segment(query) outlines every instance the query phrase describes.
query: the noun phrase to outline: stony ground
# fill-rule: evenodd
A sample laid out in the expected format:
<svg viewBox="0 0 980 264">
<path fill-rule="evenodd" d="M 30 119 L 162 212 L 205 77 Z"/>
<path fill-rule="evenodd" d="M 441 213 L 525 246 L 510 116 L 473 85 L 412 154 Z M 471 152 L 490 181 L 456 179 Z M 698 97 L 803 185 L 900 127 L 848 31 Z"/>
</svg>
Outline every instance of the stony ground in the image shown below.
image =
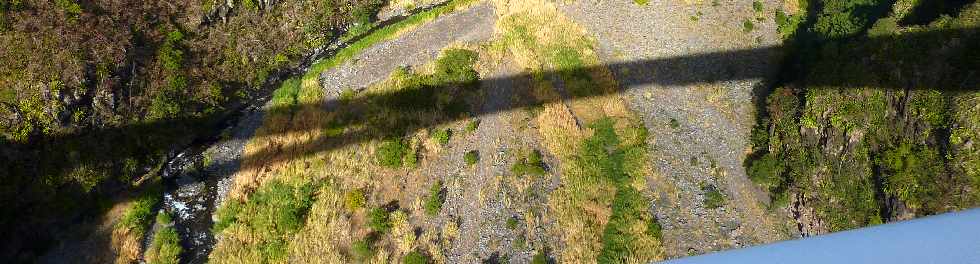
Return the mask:
<svg viewBox="0 0 980 264">
<path fill-rule="evenodd" d="M 770 14 L 766 20 L 755 20 L 755 30 L 743 32 L 743 21 L 758 16 L 748 1 L 728 1 L 717 3 L 653 2 L 646 6 L 639 6 L 628 0 L 604 1 L 579 0 L 562 4 L 561 10 L 595 35 L 604 63 L 610 65 L 631 62 L 630 67 L 611 67 L 618 80 L 632 84 L 625 92 L 626 98 L 651 132 L 650 155 L 658 176 L 648 182 L 658 195 L 651 207 L 664 226 L 664 244 L 670 258 L 780 240 L 792 236 L 779 219 L 764 208 L 767 198 L 746 177 L 742 162 L 748 148 L 748 133 L 754 123 L 752 93 L 763 79 L 732 78 L 726 81 L 707 83 L 697 79 L 724 80 L 726 76 L 765 76 L 774 70 L 776 54 L 755 52 L 752 57 L 738 56 L 683 61 L 683 67 L 665 68 L 672 58 L 705 53 L 776 45 L 777 38 Z M 515 179 L 507 174 L 519 151 L 540 147 L 533 129 L 521 129 L 521 110 L 497 111 L 512 108 L 510 101 L 514 89 L 523 85 L 519 79 L 506 77 L 519 74 L 507 61 L 481 69 L 481 79 L 492 80 L 481 84 L 483 104 L 480 127 L 467 133 L 459 123 L 454 126 L 452 143 L 425 160 L 409 179 L 426 178 L 427 182 L 404 182 L 402 200 L 409 201 L 424 194 L 431 183 L 441 179 L 446 185 L 446 204 L 438 217 L 413 216 L 419 228 L 442 229 L 450 222 L 457 226 L 460 234 L 445 251 L 449 263 L 470 263 L 507 256 L 515 263 L 528 262 L 537 244 L 557 245 L 553 235 L 545 234 L 547 220 L 541 219 L 541 210 L 547 210 L 547 195 L 558 183 L 558 171 L 536 181 Z M 469 9 L 445 16 L 407 32 L 395 39 L 377 44 L 345 63 L 320 74 L 326 102 L 334 102 L 344 89 L 361 90 L 388 77 L 397 67 L 422 65 L 435 59 L 443 48 L 462 43 L 478 43 L 492 38 L 496 14 L 490 4 L 479 4 Z M 243 117 L 243 124 L 230 131 L 231 137 L 207 150 L 213 160 L 231 167 L 208 168 L 215 173 L 228 176 L 233 171 L 245 140 L 261 118 L 261 111 Z M 717 186 L 728 200 L 723 207 L 711 209 L 704 206 L 704 185 Z M 466 166 L 462 155 L 469 150 L 479 150 L 481 160 L 473 166 Z M 508 218 L 522 219 L 517 228 L 507 227 Z M 666 58 L 667 64 L 632 63 Z M 226 179 L 217 183 L 218 193 L 226 193 Z M 684 67 L 708 70 L 683 72 Z M 557 168 L 553 158 L 547 158 L 550 167 Z M 772 1 L 763 3 L 768 7 L 779 7 Z"/>
<path fill-rule="evenodd" d="M 611 65 L 627 64 L 632 67 L 611 68 L 620 82 L 634 84 L 624 91 L 632 109 L 640 115 L 651 134 L 650 155 L 659 177 L 649 182 L 651 190 L 655 190 L 660 196 L 652 207 L 664 227 L 664 243 L 669 257 L 677 257 L 776 241 L 790 237 L 779 218 L 766 210 L 764 203 L 768 198 L 747 179 L 742 163 L 749 148 L 749 134 L 754 121 L 753 88 L 762 85 L 762 78 L 730 80 L 710 83 L 697 80 L 724 80 L 726 76 L 766 76 L 775 71 L 777 54 L 769 52 L 751 52 L 752 56 L 737 56 L 691 57 L 700 54 L 777 45 L 778 38 L 770 11 L 764 12 L 765 20 L 758 21 L 751 1 L 717 1 L 713 3 L 675 1 L 652 1 L 646 6 L 640 6 L 629 0 L 598 1 L 584 0 L 564 4 L 562 10 L 595 35 L 604 63 Z M 705 208 L 703 185 L 716 185 L 728 200 L 724 206 L 714 209 Z M 754 31 L 744 33 L 743 22 L 746 18 L 754 21 Z M 767 10 L 780 6 L 774 1 L 764 1 Z M 643 63 L 658 59 L 662 63 Z M 718 69 L 714 73 L 702 69 Z"/>
</svg>

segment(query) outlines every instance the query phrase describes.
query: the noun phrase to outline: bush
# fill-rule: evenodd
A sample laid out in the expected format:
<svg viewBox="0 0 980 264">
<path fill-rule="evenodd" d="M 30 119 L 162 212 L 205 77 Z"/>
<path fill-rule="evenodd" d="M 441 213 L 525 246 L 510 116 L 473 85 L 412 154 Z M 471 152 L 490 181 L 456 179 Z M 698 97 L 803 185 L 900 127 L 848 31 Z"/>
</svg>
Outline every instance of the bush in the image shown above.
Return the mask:
<svg viewBox="0 0 980 264">
<path fill-rule="evenodd" d="M 659 240 L 662 240 L 662 227 L 656 217 L 651 217 L 647 222 L 647 229 L 646 231 L 649 236 L 656 238 Z"/>
<path fill-rule="evenodd" d="M 467 132 L 470 133 L 474 132 L 479 126 L 481 121 L 479 119 L 476 119 L 472 120 L 467 124 L 466 129 Z"/>
<path fill-rule="evenodd" d="M 936 151 L 926 147 L 903 143 L 896 148 L 885 151 L 878 163 L 882 168 L 884 176 L 884 189 L 887 194 L 897 198 L 903 202 L 910 208 L 914 210 L 922 208 L 932 202 L 941 199 L 938 182 L 944 170 L 940 157 Z M 939 208 L 926 208 L 930 210 Z"/>
<path fill-rule="evenodd" d="M 390 214 L 385 208 L 377 207 L 372 210 L 369 214 L 369 227 L 376 232 L 381 233 L 385 233 L 389 231 L 392 226 L 390 218 Z"/>
<path fill-rule="evenodd" d="M 752 6 L 753 10 L 756 12 L 762 12 L 763 10 L 763 4 L 759 1 L 753 1 Z"/>
<path fill-rule="evenodd" d="M 409 150 L 408 145 L 399 140 L 387 140 L 381 143 L 381 144 L 376 152 L 376 159 L 379 165 L 390 168 L 398 168 L 402 166 L 404 157 L 408 154 Z"/>
<path fill-rule="evenodd" d="M 515 175 L 528 175 L 541 176 L 546 173 L 543 160 L 540 151 L 537 150 L 533 150 L 528 153 L 527 157 L 522 158 L 516 163 L 511 167 L 511 172 Z"/>
<path fill-rule="evenodd" d="M 243 245 L 244 254 L 262 257 L 256 262 L 276 262 L 284 260 L 288 252 L 290 238 L 305 225 L 308 212 L 313 203 L 316 192 L 319 186 L 316 182 L 301 184 L 284 183 L 278 180 L 272 180 L 262 186 L 243 204 L 232 200 L 219 210 L 219 219 L 213 228 L 218 231 L 224 230 L 233 225 L 250 230 L 254 235 L 255 242 Z"/>
<path fill-rule="evenodd" d="M 175 229 L 171 225 L 163 228 L 155 234 L 150 246 L 150 247 L 146 253 L 146 259 L 148 264 L 179 264 L 179 257 L 183 250 L 180 244 L 180 239 Z"/>
<path fill-rule="evenodd" d="M 162 194 L 159 186 L 155 185 L 144 192 L 133 204 L 126 212 L 120 222 L 121 226 L 140 236 L 145 233 L 153 219 L 154 209 L 159 202 Z M 150 183 L 154 185 L 158 183 Z"/>
<path fill-rule="evenodd" d="M 602 244 L 602 248 L 597 260 L 598 263 L 626 263 L 633 249 L 631 247 L 643 233 L 636 233 L 633 229 L 636 223 L 653 218 L 649 213 L 647 207 L 649 203 L 647 199 L 637 190 L 631 186 L 625 184 L 618 188 L 612 204 L 612 213 L 605 227 L 601 238 Z M 646 234 L 651 233 L 648 229 Z"/>
<path fill-rule="evenodd" d="M 511 216 L 513 217 L 509 217 L 506 221 L 506 226 L 507 228 L 512 230 L 517 228 L 519 223 L 519 220 L 515 217 Z"/>
<path fill-rule="evenodd" d="M 216 213 L 217 219 L 214 223 L 212 227 L 212 233 L 216 234 L 220 232 L 234 223 L 236 222 L 237 216 L 241 211 L 242 207 L 242 203 L 236 200 L 231 199 L 227 201 L 224 205 L 219 208 Z"/>
<path fill-rule="evenodd" d="M 747 19 L 745 20 L 744 20 L 742 25 L 743 27 L 743 31 L 744 33 L 748 33 L 754 30 L 754 24 L 751 20 Z"/>
<path fill-rule="evenodd" d="M 432 134 L 432 138 L 436 140 L 439 144 L 444 146 L 448 144 L 451 137 L 452 132 L 451 130 L 447 128 L 448 129 L 438 130 Z"/>
<path fill-rule="evenodd" d="M 473 150 L 466 152 L 464 155 L 464 159 L 467 165 L 470 166 L 474 165 L 478 162 L 480 158 L 477 150 Z"/>
<path fill-rule="evenodd" d="M 351 191 L 350 191 L 345 194 L 345 205 L 348 210 L 353 211 L 358 209 L 363 208 L 366 203 L 366 195 L 363 189 L 356 189 Z"/>
<path fill-rule="evenodd" d="M 776 155 L 771 153 L 766 153 L 763 157 L 751 162 L 748 172 L 749 179 L 767 190 L 772 191 L 783 183 L 785 179 L 783 176 L 785 169 L 782 159 Z"/>
<path fill-rule="evenodd" d="M 531 263 L 534 264 L 549 264 L 550 260 L 545 250 L 539 250 L 532 258 Z"/>
<path fill-rule="evenodd" d="M 430 263 L 430 261 L 428 257 L 424 255 L 423 255 L 417 251 L 412 251 L 404 256 L 402 259 L 402 263 L 405 264 L 423 264 Z"/>
<path fill-rule="evenodd" d="M 445 199 L 442 191 L 443 187 L 441 181 L 438 181 L 430 187 L 429 195 L 426 200 L 424 206 L 426 214 L 431 215 L 429 216 L 436 215 L 441 211 Z"/>
<path fill-rule="evenodd" d="M 723 194 L 713 185 L 706 185 L 701 187 L 704 192 L 704 207 L 709 209 L 713 209 L 721 207 L 725 204 L 725 198 Z"/>
<path fill-rule="evenodd" d="M 369 237 L 364 239 L 360 240 L 354 242 L 351 247 L 353 255 L 357 259 L 363 260 L 370 259 L 374 255 L 374 251 L 372 247 L 373 241 Z"/>
</svg>

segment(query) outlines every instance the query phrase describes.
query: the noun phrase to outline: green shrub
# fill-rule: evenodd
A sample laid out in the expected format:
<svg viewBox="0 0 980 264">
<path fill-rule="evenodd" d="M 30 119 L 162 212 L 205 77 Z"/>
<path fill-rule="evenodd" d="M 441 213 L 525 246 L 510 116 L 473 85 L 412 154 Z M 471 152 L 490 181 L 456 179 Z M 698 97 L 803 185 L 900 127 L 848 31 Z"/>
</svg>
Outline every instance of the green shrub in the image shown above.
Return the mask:
<svg viewBox="0 0 980 264">
<path fill-rule="evenodd" d="M 369 214 L 369 227 L 376 232 L 381 233 L 385 233 L 389 231 L 392 226 L 390 219 L 390 213 L 386 209 L 381 207 L 378 207 L 371 210 Z"/>
<path fill-rule="evenodd" d="M 725 202 L 725 198 L 723 194 L 718 190 L 718 188 L 713 185 L 705 185 L 701 187 L 704 192 L 704 199 L 703 203 L 705 208 L 712 209 L 718 208 L 724 206 Z"/>
<path fill-rule="evenodd" d="M 517 228 L 519 223 L 519 220 L 515 217 L 512 216 L 512 217 L 507 218 L 506 222 L 506 226 L 507 228 L 512 230 Z"/>
<path fill-rule="evenodd" d="M 70 19 L 76 19 L 82 12 L 82 8 L 78 3 L 73 0 L 55 0 L 56 5 L 61 9 L 67 14 Z M 18 1 L 13 1 L 16 2 Z"/>
<path fill-rule="evenodd" d="M 160 197 L 162 194 L 160 185 L 155 185 L 152 187 L 147 189 L 136 199 L 131 207 L 125 213 L 120 221 L 121 226 L 136 233 L 134 234 L 141 235 L 145 233 L 154 219 L 154 209 L 160 201 Z M 150 183 L 154 184 L 158 183 Z"/>
<path fill-rule="evenodd" d="M 545 174 L 544 162 L 543 162 L 541 153 L 537 150 L 533 150 L 528 153 L 527 157 L 522 158 L 516 163 L 511 167 L 511 172 L 515 175 L 526 175 L 541 176 Z"/>
<path fill-rule="evenodd" d="M 236 221 L 238 215 L 241 211 L 243 204 L 237 200 L 230 199 L 222 206 L 216 211 L 217 218 L 212 227 L 212 233 L 216 234 L 220 232 L 231 225 Z"/>
<path fill-rule="evenodd" d="M 461 85 L 465 87 L 473 87 L 478 80 L 478 73 L 472 68 L 477 59 L 477 53 L 473 51 L 465 49 L 448 49 L 443 52 L 436 62 L 435 68 L 431 78 L 431 83 L 437 85 L 446 85 L 448 84 Z"/>
<path fill-rule="evenodd" d="M 372 239 L 367 238 L 360 240 L 356 241 L 351 245 L 352 252 L 355 258 L 361 260 L 366 260 L 371 258 L 375 253 L 372 245 L 373 243 Z"/>
<path fill-rule="evenodd" d="M 551 262 L 545 250 L 539 250 L 532 258 L 531 263 L 534 264 L 548 264 Z"/>
<path fill-rule="evenodd" d="M 437 130 L 434 132 L 432 136 L 439 144 L 444 146 L 448 144 L 450 140 L 452 133 L 451 129 L 446 128 L 448 129 Z"/>
<path fill-rule="evenodd" d="M 247 244 L 245 250 L 250 254 L 255 254 L 263 257 L 255 261 L 264 262 L 277 262 L 285 260 L 288 252 L 290 238 L 305 225 L 308 212 L 313 203 L 319 184 L 315 182 L 301 184 L 285 183 L 277 180 L 273 180 L 266 183 L 254 193 L 242 204 L 230 200 L 223 208 L 219 209 L 218 220 L 213 228 L 219 232 L 233 225 L 252 230 L 256 235 L 255 239 L 256 243 Z"/>
<path fill-rule="evenodd" d="M 748 175 L 751 180 L 765 189 L 771 191 L 783 183 L 785 179 L 782 174 L 785 170 L 785 166 L 782 159 L 774 154 L 770 153 L 766 153 L 764 156 L 756 160 L 752 161 L 748 171 Z"/>
<path fill-rule="evenodd" d="M 633 0 L 633 1 L 635 4 L 643 6 L 648 5 L 650 0 Z"/>
<path fill-rule="evenodd" d="M 364 207 L 366 203 L 366 195 L 363 189 L 355 189 L 350 191 L 345 194 L 345 205 L 348 210 L 353 211 Z"/>
<path fill-rule="evenodd" d="M 443 187 L 441 181 L 438 181 L 430 187 L 429 195 L 426 200 L 424 206 L 426 214 L 430 215 L 437 215 L 441 210 L 445 199 L 442 192 Z"/>
<path fill-rule="evenodd" d="M 927 207 L 933 201 L 940 200 L 940 191 L 938 183 L 944 170 L 941 158 L 936 151 L 924 146 L 915 146 L 907 143 L 903 143 L 896 148 L 885 151 L 878 162 L 884 173 L 884 191 L 889 195 L 896 197 L 913 210 Z M 934 207 L 928 209 L 938 209 Z"/>
<path fill-rule="evenodd" d="M 464 155 L 464 160 L 468 166 L 471 166 L 477 163 L 480 159 L 479 154 L 477 150 L 473 150 L 466 152 Z"/>
<path fill-rule="evenodd" d="M 183 250 L 180 244 L 180 238 L 173 226 L 166 226 L 156 233 L 146 254 L 147 263 L 152 264 L 178 264 L 180 260 L 179 257 Z"/>
<path fill-rule="evenodd" d="M 657 221 L 656 217 L 651 217 L 647 222 L 647 229 L 646 231 L 649 236 L 656 238 L 659 240 L 662 240 L 662 227 L 658 220 Z"/>
<path fill-rule="evenodd" d="M 762 12 L 763 10 L 763 4 L 759 1 L 753 1 L 752 6 L 753 10 L 756 12 Z"/>
<path fill-rule="evenodd" d="M 405 264 L 426 264 L 431 262 L 428 257 L 422 254 L 417 251 L 412 251 L 404 256 L 402 259 L 402 263 Z"/>
<path fill-rule="evenodd" d="M 774 18 L 775 22 L 777 26 L 777 30 L 780 34 L 784 40 L 790 39 L 797 31 L 800 25 L 803 21 L 804 15 L 788 15 L 781 10 L 776 10 Z"/>
<path fill-rule="evenodd" d="M 754 24 L 751 20 L 747 19 L 745 20 L 744 20 L 742 25 L 743 27 L 743 32 L 745 33 L 749 33 L 753 31 L 754 29 Z"/>
<path fill-rule="evenodd" d="M 634 232 L 631 230 L 637 221 L 650 221 L 644 219 L 653 219 L 647 208 L 649 203 L 640 192 L 631 186 L 624 184 L 618 188 L 612 204 L 612 214 L 603 231 L 602 238 L 602 248 L 600 254 L 597 259 L 598 263 L 626 263 L 632 250 L 631 246 L 637 239 Z M 647 230 L 647 234 L 651 233 L 651 230 Z"/>
<path fill-rule="evenodd" d="M 377 162 L 379 165 L 390 168 L 398 168 L 402 166 L 404 158 L 408 153 L 409 149 L 408 145 L 399 140 L 387 140 L 382 142 L 375 154 Z"/>
<path fill-rule="evenodd" d="M 466 129 L 467 132 L 470 133 L 474 132 L 479 126 L 481 121 L 479 119 L 476 119 L 472 120 L 467 124 Z"/>
<path fill-rule="evenodd" d="M 669 121 L 668 125 L 673 129 L 676 129 L 680 127 L 680 125 L 679 121 L 674 118 L 670 118 Z"/>
</svg>

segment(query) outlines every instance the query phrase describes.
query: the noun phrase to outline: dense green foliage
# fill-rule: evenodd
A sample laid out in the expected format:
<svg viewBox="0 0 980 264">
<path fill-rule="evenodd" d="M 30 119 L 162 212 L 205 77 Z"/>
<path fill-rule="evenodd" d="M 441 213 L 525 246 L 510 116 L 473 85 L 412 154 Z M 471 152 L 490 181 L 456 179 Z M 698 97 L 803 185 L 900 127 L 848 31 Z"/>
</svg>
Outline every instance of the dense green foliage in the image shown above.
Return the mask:
<svg viewBox="0 0 980 264">
<path fill-rule="evenodd" d="M 405 264 L 426 264 L 431 262 L 428 257 L 422 254 L 417 251 L 412 251 L 404 256 L 402 259 L 402 263 Z"/>
<path fill-rule="evenodd" d="M 443 186 L 441 181 L 438 181 L 432 185 L 429 191 L 429 196 L 425 200 L 424 207 L 426 215 L 438 215 L 442 208 L 445 198 L 443 191 Z"/>
<path fill-rule="evenodd" d="M 480 160 L 480 156 L 478 151 L 476 150 L 472 150 L 467 152 L 464 154 L 464 160 L 466 164 L 466 165 L 471 166 L 475 164 Z"/>
<path fill-rule="evenodd" d="M 344 203 L 348 210 L 353 211 L 362 208 L 366 205 L 367 199 L 366 195 L 363 189 L 356 189 L 349 191 L 345 194 Z"/>
<path fill-rule="evenodd" d="M 643 164 L 637 156 L 645 152 L 645 144 L 642 140 L 632 144 L 625 144 L 616 133 L 613 120 L 609 118 L 603 118 L 589 126 L 595 131 L 592 136 L 582 142 L 577 158 L 588 176 L 592 177 L 592 180 L 609 182 L 616 186 L 616 193 L 611 204 L 612 214 L 604 228 L 601 239 L 602 243 L 602 248 L 597 260 L 598 263 L 621 263 L 626 262 L 632 251 L 632 244 L 641 238 L 636 235 L 659 235 L 659 225 L 649 209 L 649 200 L 630 183 L 637 177 L 643 177 L 638 174 L 641 170 L 639 166 Z M 641 226 L 649 229 L 640 233 L 636 233 L 636 226 Z M 649 230 L 655 226 L 658 230 Z"/>
<path fill-rule="evenodd" d="M 143 235 L 148 229 L 152 223 L 155 210 L 159 203 L 162 193 L 161 186 L 155 185 L 142 192 L 141 195 L 136 198 L 131 207 L 127 209 L 119 223 L 123 227 L 134 232 L 139 236 Z"/>
<path fill-rule="evenodd" d="M 376 207 L 370 211 L 368 216 L 369 220 L 368 224 L 370 228 L 376 232 L 381 233 L 386 233 L 392 228 L 392 224 L 390 218 L 390 212 L 386 208 L 380 207 Z"/>
<path fill-rule="evenodd" d="M 521 176 L 524 175 L 541 176 L 546 173 L 545 169 L 545 165 L 542 159 L 540 151 L 536 150 L 532 150 L 528 152 L 527 156 L 519 159 L 511 168 L 511 172 L 515 175 Z"/>
<path fill-rule="evenodd" d="M 792 17 L 777 12 L 776 19 L 780 32 L 789 43 L 787 50 L 791 52 L 783 76 L 785 82 L 769 94 L 761 121 L 751 134 L 755 152 L 746 163 L 749 178 L 771 193 L 774 207 L 785 206 L 791 200 L 815 211 L 814 218 L 825 223 L 825 229 L 816 232 L 835 231 L 980 205 L 975 174 L 968 173 L 980 159 L 977 148 L 965 143 L 978 137 L 976 132 L 954 135 L 964 127 L 977 128 L 975 103 L 978 99 L 977 80 L 970 77 L 978 67 L 976 28 L 980 22 L 980 5 L 972 4 L 924 25 L 903 25 L 897 21 L 915 15 L 917 3 L 900 1 L 894 9 L 888 1 L 862 0 L 819 0 L 801 2 L 802 10 Z M 969 108 L 954 102 L 973 102 Z"/>
<path fill-rule="evenodd" d="M 179 263 L 179 258 L 183 249 L 180 243 L 180 239 L 173 225 L 171 217 L 165 212 L 160 212 L 157 216 L 157 225 L 161 227 L 154 236 L 149 248 L 147 249 L 146 256 L 147 263 L 152 264 L 175 264 Z"/>
<path fill-rule="evenodd" d="M 451 129 L 446 128 L 448 129 L 437 130 L 434 132 L 432 136 L 439 144 L 444 146 L 448 144 L 452 135 L 452 133 Z"/>
<path fill-rule="evenodd" d="M 385 140 L 378 148 L 375 154 L 377 163 L 380 165 L 391 168 L 397 168 L 401 167 L 406 156 L 409 155 L 410 147 L 405 143 L 398 140 Z"/>
<path fill-rule="evenodd" d="M 294 184 L 273 180 L 263 185 L 243 203 L 231 200 L 218 211 L 218 220 L 213 227 L 215 232 L 218 233 L 229 228 L 242 228 L 249 229 L 260 236 L 254 238 L 257 243 L 250 244 L 248 250 L 260 252 L 264 261 L 282 260 L 286 257 L 290 237 L 306 224 L 306 216 L 312 204 L 319 185 L 315 183 Z"/>
</svg>

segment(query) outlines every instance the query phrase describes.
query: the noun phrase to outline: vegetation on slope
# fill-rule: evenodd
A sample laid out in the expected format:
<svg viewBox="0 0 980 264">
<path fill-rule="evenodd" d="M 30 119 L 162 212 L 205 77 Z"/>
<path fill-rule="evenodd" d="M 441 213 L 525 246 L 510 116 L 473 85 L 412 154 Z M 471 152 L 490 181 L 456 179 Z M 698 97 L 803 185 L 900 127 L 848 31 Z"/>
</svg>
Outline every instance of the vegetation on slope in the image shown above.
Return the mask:
<svg viewBox="0 0 980 264">
<path fill-rule="evenodd" d="M 11 241 L 20 241 L 26 236 L 43 236 L 32 244 L 5 243 L 1 254 L 15 254 L 25 261 L 44 250 L 49 237 L 34 230 L 39 225 L 55 226 L 55 219 L 74 219 L 81 212 L 96 211 L 99 199 L 122 191 L 131 191 L 139 176 L 155 169 L 171 150 L 205 135 L 215 135 L 214 127 L 228 112 L 262 92 L 265 83 L 283 68 L 292 66 L 312 50 L 334 40 L 351 25 L 372 17 L 381 2 L 376 0 L 298 1 L 260 6 L 244 4 L 255 1 L 230 1 L 231 5 L 216 1 L 157 1 L 59 0 L 55 1 L 0 1 L 0 85 L 0 199 L 12 202 L 0 209 L 0 232 Z M 14 212 L 32 212 L 13 220 Z M 7 245 L 25 245 L 31 248 L 6 248 Z"/>
<path fill-rule="evenodd" d="M 145 254 L 145 259 L 148 264 L 175 264 L 179 263 L 179 256 L 183 250 L 180 244 L 180 239 L 175 229 L 170 215 L 165 212 L 160 212 L 156 218 L 156 224 L 160 228 L 154 235 L 151 243 Z"/>
<path fill-rule="evenodd" d="M 406 213 L 390 206 L 377 198 L 385 186 L 394 186 L 395 179 L 379 178 L 376 173 L 382 171 L 412 169 L 418 161 L 419 141 L 412 133 L 466 113 L 469 107 L 465 100 L 478 78 L 473 68 L 477 54 L 466 49 L 447 49 L 432 66 L 418 69 L 403 68 L 393 73 L 390 80 L 362 92 L 346 92 L 341 108 L 334 112 L 326 112 L 317 105 L 324 99 L 317 77 L 320 71 L 337 65 L 375 43 L 394 38 L 399 32 L 459 8 L 472 1 L 454 1 L 375 30 L 339 51 L 334 57 L 316 63 L 304 76 L 285 81 L 273 96 L 272 103 L 278 110 L 267 115 L 263 125 L 246 148 L 245 170 L 238 174 L 232 192 L 233 199 L 247 204 L 256 198 L 252 190 L 262 190 L 272 182 L 283 180 L 316 179 L 334 183 L 320 188 L 320 195 L 313 198 L 308 215 L 319 223 L 312 225 L 301 224 L 297 230 L 278 234 L 274 237 L 282 242 L 283 255 L 309 261 L 342 262 L 388 259 L 396 260 L 411 249 L 393 245 L 411 245 L 415 243 L 415 232 L 407 228 Z M 246 238 L 255 236 L 255 230 L 240 231 L 234 227 L 253 220 L 250 214 L 239 213 L 235 224 L 228 225 L 220 215 L 215 227 L 222 237 L 211 257 L 213 261 L 235 260 L 239 252 L 257 252 L 256 245 Z M 286 141 L 297 147 L 265 155 L 264 147 Z M 433 186 L 429 206 L 435 210 L 442 204 L 439 184 Z M 245 211 L 236 208 L 240 202 L 228 202 L 221 211 Z M 316 152 L 317 147 L 335 145 L 340 149 Z M 250 169 L 253 164 L 262 164 L 273 169 Z M 352 218 L 365 220 L 358 225 L 351 222 Z M 364 158 L 359 155 L 363 151 L 374 154 Z M 285 258 L 265 258 L 275 263 Z M 361 142 L 363 138 L 386 139 Z M 281 133 L 286 131 L 301 131 L 297 133 Z M 363 207 L 373 208 L 369 210 L 359 210 Z"/>
<path fill-rule="evenodd" d="M 980 204 L 980 174 L 976 174 L 980 151 L 973 142 L 978 139 L 976 102 L 979 94 L 976 78 L 978 39 L 976 28 L 980 19 L 980 5 L 974 4 L 929 13 L 918 9 L 916 1 L 898 1 L 893 5 L 886 1 L 827 0 L 803 2 L 795 15 L 777 14 L 776 18 L 792 52 L 783 76 L 785 84 L 768 95 L 762 120 L 753 133 L 754 155 L 747 163 L 750 178 L 772 194 L 774 208 L 791 202 L 816 212 L 812 219 L 798 219 L 809 233 L 824 233 L 966 208 Z M 903 23 L 913 16 L 929 16 L 936 19 L 920 24 Z"/>
</svg>

